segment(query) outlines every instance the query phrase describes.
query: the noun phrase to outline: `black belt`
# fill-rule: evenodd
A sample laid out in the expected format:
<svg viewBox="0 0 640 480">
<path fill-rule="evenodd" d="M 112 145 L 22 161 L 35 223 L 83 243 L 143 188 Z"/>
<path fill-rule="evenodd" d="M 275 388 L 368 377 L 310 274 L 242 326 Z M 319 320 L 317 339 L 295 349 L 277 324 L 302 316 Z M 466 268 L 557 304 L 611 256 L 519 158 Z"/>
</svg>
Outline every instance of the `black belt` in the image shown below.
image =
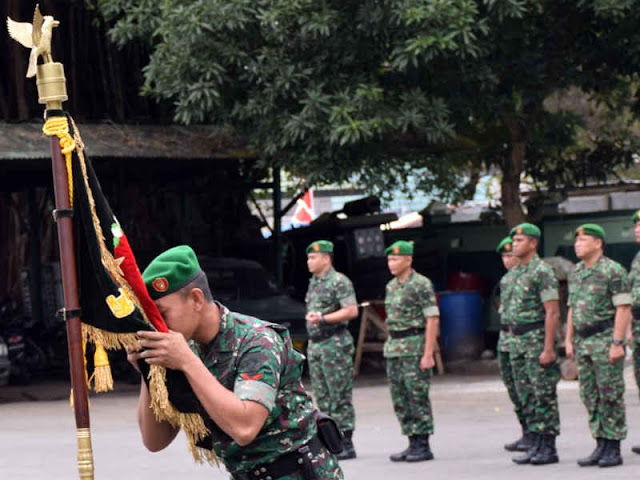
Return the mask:
<svg viewBox="0 0 640 480">
<path fill-rule="evenodd" d="M 310 334 L 309 339 L 313 341 L 321 341 L 329 338 L 339 333 L 343 332 L 347 327 L 344 325 L 342 325 L 337 328 L 330 330 L 325 331 L 315 335 L 311 335 Z"/>
<path fill-rule="evenodd" d="M 413 336 L 421 335 L 425 333 L 424 327 L 414 327 L 416 328 L 411 328 L 404 330 L 399 330 L 395 331 L 391 330 L 389 332 L 389 336 L 393 339 L 398 339 Z"/>
<path fill-rule="evenodd" d="M 287 453 L 279 457 L 273 462 L 256 466 L 249 470 L 241 473 L 236 473 L 232 475 L 234 480 L 275 480 L 284 476 L 299 472 L 303 472 L 303 478 L 316 478 L 312 471 L 307 474 L 306 469 L 312 469 L 311 462 L 312 458 L 323 450 L 324 446 L 320 440 L 316 435 L 306 444 L 295 451 Z"/>
<path fill-rule="evenodd" d="M 522 324 L 514 325 L 510 326 L 510 332 L 517 336 L 522 335 L 531 331 L 541 329 L 545 327 L 545 322 L 543 321 L 536 322 L 527 324 Z"/>
<path fill-rule="evenodd" d="M 576 328 L 576 334 L 580 337 L 584 339 L 588 338 L 598 333 L 601 333 L 614 326 L 614 319 L 608 319 L 610 320 L 603 321 L 590 325 L 580 328 Z"/>
</svg>

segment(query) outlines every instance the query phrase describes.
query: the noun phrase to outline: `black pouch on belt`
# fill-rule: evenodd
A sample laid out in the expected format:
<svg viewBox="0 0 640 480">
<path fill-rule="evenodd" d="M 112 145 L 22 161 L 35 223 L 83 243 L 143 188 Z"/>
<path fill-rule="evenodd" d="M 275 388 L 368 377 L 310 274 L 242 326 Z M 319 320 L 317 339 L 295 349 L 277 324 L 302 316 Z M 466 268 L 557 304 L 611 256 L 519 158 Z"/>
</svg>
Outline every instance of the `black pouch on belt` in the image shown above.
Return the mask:
<svg viewBox="0 0 640 480">
<path fill-rule="evenodd" d="M 343 435 L 337 425 L 336 421 L 331 417 L 318 411 L 317 423 L 318 435 L 325 447 L 332 453 L 337 454 L 343 450 Z"/>
<path fill-rule="evenodd" d="M 640 305 L 633 305 L 631 309 L 632 315 L 634 319 L 639 320 L 640 320 Z"/>
</svg>

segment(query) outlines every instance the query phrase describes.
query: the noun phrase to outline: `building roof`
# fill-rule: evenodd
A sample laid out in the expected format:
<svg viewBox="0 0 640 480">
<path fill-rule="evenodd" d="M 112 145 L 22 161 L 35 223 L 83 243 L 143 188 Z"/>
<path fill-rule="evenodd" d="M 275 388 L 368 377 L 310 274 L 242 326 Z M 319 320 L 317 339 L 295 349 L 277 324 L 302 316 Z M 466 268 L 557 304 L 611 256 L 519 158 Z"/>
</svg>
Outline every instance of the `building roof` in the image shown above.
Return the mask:
<svg viewBox="0 0 640 480">
<path fill-rule="evenodd" d="M 189 159 L 193 160 L 251 158 L 255 158 L 255 153 L 250 151 L 245 144 L 219 136 L 214 136 L 211 127 L 204 126 L 154 125 L 128 125 L 108 123 L 78 125 L 88 155 L 92 158 Z M 0 123 L 0 161 L 50 159 L 49 143 L 42 132 L 42 125 L 38 123 Z"/>
</svg>

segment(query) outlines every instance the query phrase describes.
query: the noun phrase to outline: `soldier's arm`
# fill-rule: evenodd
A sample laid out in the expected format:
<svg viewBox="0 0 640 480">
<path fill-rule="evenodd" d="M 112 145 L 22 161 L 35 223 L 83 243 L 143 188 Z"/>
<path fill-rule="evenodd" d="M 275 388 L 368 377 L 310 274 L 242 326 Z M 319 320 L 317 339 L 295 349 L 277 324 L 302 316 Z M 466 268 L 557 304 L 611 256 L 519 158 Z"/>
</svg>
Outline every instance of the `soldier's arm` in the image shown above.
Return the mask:
<svg viewBox="0 0 640 480">
<path fill-rule="evenodd" d="M 358 316 L 358 308 L 354 288 L 350 281 L 344 276 L 336 287 L 335 294 L 341 308 L 333 312 L 324 315 L 324 321 L 327 323 L 338 323 L 350 320 Z"/>
<path fill-rule="evenodd" d="M 435 349 L 435 345 L 437 340 L 437 336 L 439 324 L 439 316 L 429 316 L 427 320 L 425 328 L 425 349 L 424 356 L 434 357 L 433 356 Z"/>
<path fill-rule="evenodd" d="M 569 308 L 567 315 L 567 323 L 565 339 L 565 350 L 567 358 L 574 359 L 573 340 L 575 331 L 572 318 L 573 316 L 573 309 Z"/>
<path fill-rule="evenodd" d="M 545 329 L 544 352 L 549 353 L 554 353 L 555 340 L 558 327 L 560 314 L 559 313 L 559 300 L 550 300 L 544 303 L 545 315 Z"/>
<path fill-rule="evenodd" d="M 615 318 L 614 323 L 614 331 L 613 338 L 617 340 L 624 340 L 625 337 L 630 325 L 631 317 L 631 312 L 630 305 L 626 304 L 627 305 L 620 305 L 616 306 Z"/>
<path fill-rule="evenodd" d="M 144 445 L 150 452 L 157 452 L 167 447 L 175 438 L 179 430 L 178 428 L 174 427 L 167 422 L 157 420 L 150 405 L 150 396 L 145 382 L 142 380 L 137 412 L 138 423 Z"/>
</svg>

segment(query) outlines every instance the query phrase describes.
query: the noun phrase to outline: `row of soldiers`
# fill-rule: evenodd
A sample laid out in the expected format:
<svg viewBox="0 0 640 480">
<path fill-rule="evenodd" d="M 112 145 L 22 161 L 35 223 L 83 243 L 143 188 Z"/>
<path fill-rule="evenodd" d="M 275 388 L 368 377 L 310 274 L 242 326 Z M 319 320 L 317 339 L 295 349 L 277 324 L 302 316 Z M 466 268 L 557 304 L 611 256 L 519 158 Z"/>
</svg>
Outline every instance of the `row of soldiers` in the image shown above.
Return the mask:
<svg viewBox="0 0 640 480">
<path fill-rule="evenodd" d="M 634 258 L 630 275 L 620 264 L 603 255 L 607 235 L 600 225 L 584 224 L 575 230 L 574 245 L 576 256 L 581 260 L 569 277 L 568 308 L 565 341 L 566 356 L 576 361 L 579 379 L 580 397 L 587 410 L 590 431 L 597 445 L 590 455 L 577 461 L 580 466 L 614 467 L 623 463 L 619 444 L 627 435 L 625 411 L 623 370 L 627 338 L 633 338 L 636 379 L 640 387 L 640 326 L 634 323 L 631 336 L 632 305 L 637 304 L 640 285 L 640 253 Z M 498 357 L 502 376 L 523 431 L 522 438 L 505 446 L 505 450 L 525 452 L 513 458 L 514 463 L 541 465 L 559 462 L 555 443 L 560 427 L 556 386 L 561 376 L 556 351 L 556 334 L 559 328 L 559 298 L 558 283 L 552 268 L 536 254 L 541 232 L 537 226 L 525 222 L 512 229 L 509 236 L 496 247 L 508 271 L 500 281 L 500 299 L 501 329 L 498 346 Z M 633 215 L 636 240 L 640 243 L 640 210 Z M 640 447 L 633 447 L 634 453 L 640 453 Z"/>
<path fill-rule="evenodd" d="M 439 311 L 433 286 L 430 280 L 412 269 L 413 243 L 399 240 L 385 250 L 389 270 L 394 278 L 387 284 L 385 297 L 386 319 L 389 335 L 384 345 L 384 355 L 394 409 L 404 435 L 409 437 L 409 448 L 390 456 L 391 461 L 419 462 L 434 459 L 428 439 L 434 430 L 429 391 L 439 324 Z M 353 283 L 343 274 L 336 271 L 332 265 L 333 243 L 325 240 L 312 242 L 306 249 L 308 269 L 312 275 L 305 298 L 307 312 L 306 322 L 309 339 L 307 357 L 312 388 L 319 409 L 335 418 L 344 434 L 344 449 L 336 455 L 339 460 L 356 458 L 352 437 L 355 425 L 355 412 L 352 399 L 354 342 L 347 328 L 347 322 L 359 314 Z"/>
</svg>

